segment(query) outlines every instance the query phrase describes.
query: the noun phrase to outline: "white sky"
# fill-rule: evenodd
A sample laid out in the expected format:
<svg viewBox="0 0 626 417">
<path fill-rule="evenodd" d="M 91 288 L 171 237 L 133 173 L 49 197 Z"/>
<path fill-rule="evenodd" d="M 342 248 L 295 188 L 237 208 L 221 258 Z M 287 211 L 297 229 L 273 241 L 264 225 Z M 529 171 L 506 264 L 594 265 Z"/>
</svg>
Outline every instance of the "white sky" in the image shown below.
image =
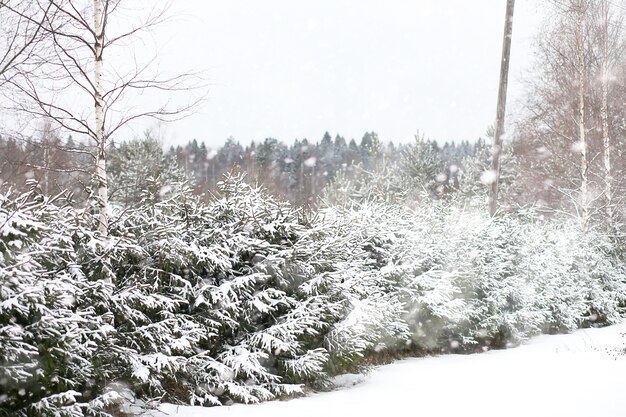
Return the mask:
<svg viewBox="0 0 626 417">
<path fill-rule="evenodd" d="M 365 131 L 377 131 L 383 140 L 410 141 L 418 129 L 428 137 L 439 141 L 473 139 L 482 136 L 495 117 L 505 0 L 319 0 L 306 2 L 289 0 L 238 0 L 222 1 L 200 0 L 175 0 L 171 12 L 177 18 L 154 34 L 160 47 L 158 59 L 162 67 L 170 71 L 203 70 L 211 85 L 207 100 L 193 117 L 168 125 L 164 134 L 166 144 L 183 143 L 195 138 L 216 148 L 230 135 L 244 143 L 272 136 L 287 143 L 299 137 L 318 141 L 326 130 L 359 140 Z M 521 76 L 531 65 L 531 43 L 540 19 L 541 9 L 534 0 L 517 0 L 515 12 L 510 78 L 508 122 L 515 118 L 515 104 L 522 96 Z"/>
</svg>

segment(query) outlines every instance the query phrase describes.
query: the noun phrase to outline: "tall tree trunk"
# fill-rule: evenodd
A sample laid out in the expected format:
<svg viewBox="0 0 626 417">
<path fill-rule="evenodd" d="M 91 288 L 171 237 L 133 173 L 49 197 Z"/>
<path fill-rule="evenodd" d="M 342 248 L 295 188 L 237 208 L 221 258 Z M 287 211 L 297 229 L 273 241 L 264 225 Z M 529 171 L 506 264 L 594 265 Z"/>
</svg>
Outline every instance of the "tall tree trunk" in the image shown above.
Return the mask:
<svg viewBox="0 0 626 417">
<path fill-rule="evenodd" d="M 606 202 L 606 209 L 609 223 L 612 223 L 612 181 L 613 183 L 611 168 L 611 143 L 609 133 L 608 110 L 608 89 L 609 67 L 609 48 L 608 44 L 609 32 L 609 5 L 606 0 L 601 3 L 602 35 L 602 54 L 601 77 L 602 94 L 601 113 L 602 127 L 603 149 L 603 157 L 605 172 L 605 185 L 604 190 Z"/>
<path fill-rule="evenodd" d="M 500 164 L 500 159 L 502 151 L 502 134 L 504 130 L 504 125 L 509 66 L 512 30 L 514 6 L 515 0 L 507 0 L 507 4 L 505 20 L 503 46 L 502 53 L 500 77 L 497 108 L 496 123 L 495 127 L 491 169 L 495 177 L 490 185 L 489 194 L 489 212 L 491 216 L 495 215 L 497 208 L 497 202 L 499 190 Z"/>
<path fill-rule="evenodd" d="M 104 41 L 103 14 L 100 0 L 94 0 L 94 20 L 96 39 L 95 38 L 94 55 L 95 60 L 94 71 L 95 127 L 96 157 L 95 178 L 97 186 L 97 202 L 99 211 L 98 218 L 98 230 L 103 237 L 108 236 L 108 186 L 106 170 L 106 138 L 104 128 L 104 121 L 103 108 L 104 108 L 102 87 L 103 49 Z"/>
<path fill-rule="evenodd" d="M 44 172 L 43 191 L 45 195 L 50 195 L 49 184 L 49 179 L 50 157 L 50 144 L 48 138 L 44 138 L 43 142 L 44 150 L 43 157 L 44 161 Z"/>
<path fill-rule="evenodd" d="M 580 220 L 582 229 L 587 230 L 589 223 L 588 172 L 587 149 L 585 125 L 585 88 L 586 76 L 585 53 L 584 37 L 585 21 L 584 0 L 579 0 L 576 5 L 577 9 L 576 41 L 577 45 L 578 86 L 578 119 L 580 158 L 580 173 L 581 177 L 580 196 Z"/>
<path fill-rule="evenodd" d="M 304 160 L 305 162 L 304 155 L 302 149 L 300 149 L 300 153 L 301 157 L 300 156 L 299 177 L 298 183 L 299 195 L 299 204 L 303 204 L 305 200 L 305 195 L 304 172 Z"/>
</svg>

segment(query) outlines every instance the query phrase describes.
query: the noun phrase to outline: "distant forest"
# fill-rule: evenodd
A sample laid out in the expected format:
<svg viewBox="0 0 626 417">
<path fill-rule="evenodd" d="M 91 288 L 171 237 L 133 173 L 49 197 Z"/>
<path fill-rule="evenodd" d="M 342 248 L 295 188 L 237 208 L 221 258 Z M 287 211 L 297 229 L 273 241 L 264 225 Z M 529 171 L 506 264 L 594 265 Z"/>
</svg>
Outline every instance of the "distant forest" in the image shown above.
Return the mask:
<svg viewBox="0 0 626 417">
<path fill-rule="evenodd" d="M 431 179 L 447 186 L 458 185 L 460 169 L 465 158 L 476 155 L 477 151 L 484 147 L 484 141 L 447 142 L 443 145 L 416 135 L 416 142 L 411 144 L 383 143 L 375 132 L 368 132 L 358 141 L 337 135 L 333 138 L 327 131 L 320 141 L 296 140 L 290 145 L 273 138 L 244 146 L 232 137 L 227 139 L 224 145 L 216 149 L 194 139 L 185 145 L 163 149 L 162 144 L 148 130 L 143 137 L 110 146 L 107 170 L 112 179 L 110 184 L 112 200 L 127 206 L 140 200 L 140 194 L 151 187 L 145 182 L 162 177 L 160 182 L 166 184 L 171 180 L 184 178 L 190 180 L 195 194 L 208 194 L 216 192 L 216 185 L 225 174 L 233 171 L 245 173 L 249 181 L 263 185 L 272 194 L 299 206 L 315 205 L 326 186 L 339 176 L 349 179 L 357 172 L 373 172 L 396 167 L 409 157 L 412 149 L 417 143 L 426 148 L 435 169 L 430 173 Z M 26 189 L 35 182 L 46 194 L 67 189 L 73 190 L 75 199 L 84 200 L 90 191 L 89 155 L 75 152 L 85 147 L 71 138 L 63 141 L 44 128 L 41 138 L 24 142 L 0 137 L 0 181 Z"/>
</svg>

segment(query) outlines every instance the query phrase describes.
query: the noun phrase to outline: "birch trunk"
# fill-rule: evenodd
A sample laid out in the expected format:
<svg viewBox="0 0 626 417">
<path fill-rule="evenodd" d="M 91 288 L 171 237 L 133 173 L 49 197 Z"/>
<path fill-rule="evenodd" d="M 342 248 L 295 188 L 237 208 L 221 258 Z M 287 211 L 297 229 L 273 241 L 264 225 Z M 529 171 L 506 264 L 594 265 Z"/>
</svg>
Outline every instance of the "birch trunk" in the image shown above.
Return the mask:
<svg viewBox="0 0 626 417">
<path fill-rule="evenodd" d="M 581 156 L 580 163 L 581 185 L 580 191 L 581 219 L 581 228 L 586 231 L 589 225 L 588 188 L 588 172 L 587 149 L 585 125 L 585 91 L 586 71 L 585 58 L 584 35 L 585 20 L 584 5 L 584 0 L 578 1 L 578 14 L 577 31 L 576 35 L 577 39 L 578 79 L 579 84 L 578 95 L 579 95 L 578 112 L 579 143 Z"/>
<path fill-rule="evenodd" d="M 50 155 L 49 157 L 50 149 L 50 144 L 48 138 L 44 138 L 43 142 L 44 148 L 44 153 L 43 157 L 44 161 L 44 172 L 43 191 L 45 195 L 50 195 L 49 185 L 49 181 Z"/>
<path fill-rule="evenodd" d="M 611 143 L 609 133 L 608 110 L 608 88 L 609 66 L 608 28 L 609 22 L 609 12 L 606 0 L 602 5 L 602 49 L 601 81 L 602 91 L 601 116 L 602 124 L 603 154 L 603 159 L 605 171 L 605 184 L 604 190 L 606 202 L 606 207 L 609 223 L 612 223 L 612 190 L 611 153 Z"/>
<path fill-rule="evenodd" d="M 95 126 L 96 157 L 95 178 L 97 189 L 98 219 L 98 230 L 103 237 L 108 236 L 108 187 L 106 169 L 106 137 L 104 129 L 103 101 L 102 80 L 104 35 L 103 26 L 103 14 L 100 0 L 94 0 L 94 21 L 96 38 L 94 48 L 94 56 L 95 60 L 94 69 L 94 94 Z"/>
</svg>

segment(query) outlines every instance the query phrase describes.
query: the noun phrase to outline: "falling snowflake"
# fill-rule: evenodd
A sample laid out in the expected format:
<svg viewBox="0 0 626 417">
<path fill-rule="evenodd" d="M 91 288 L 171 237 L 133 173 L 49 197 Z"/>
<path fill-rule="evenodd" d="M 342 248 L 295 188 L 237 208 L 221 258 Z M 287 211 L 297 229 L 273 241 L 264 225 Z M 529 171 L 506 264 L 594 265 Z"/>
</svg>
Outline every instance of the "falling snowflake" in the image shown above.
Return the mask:
<svg viewBox="0 0 626 417">
<path fill-rule="evenodd" d="M 573 153 L 582 153 L 585 149 L 585 145 L 581 142 L 576 142 L 572 144 L 571 148 L 570 148 Z"/>
<path fill-rule="evenodd" d="M 316 158 L 313 156 L 304 161 L 304 165 L 311 168 L 316 166 Z"/>
<path fill-rule="evenodd" d="M 169 185 L 165 185 L 160 189 L 159 193 L 160 197 L 163 197 L 170 193 L 172 191 L 172 187 Z"/>
<path fill-rule="evenodd" d="M 497 179 L 497 174 L 495 170 L 486 170 L 488 171 L 484 171 L 481 175 L 480 180 L 483 184 L 488 185 L 495 183 Z"/>
</svg>

